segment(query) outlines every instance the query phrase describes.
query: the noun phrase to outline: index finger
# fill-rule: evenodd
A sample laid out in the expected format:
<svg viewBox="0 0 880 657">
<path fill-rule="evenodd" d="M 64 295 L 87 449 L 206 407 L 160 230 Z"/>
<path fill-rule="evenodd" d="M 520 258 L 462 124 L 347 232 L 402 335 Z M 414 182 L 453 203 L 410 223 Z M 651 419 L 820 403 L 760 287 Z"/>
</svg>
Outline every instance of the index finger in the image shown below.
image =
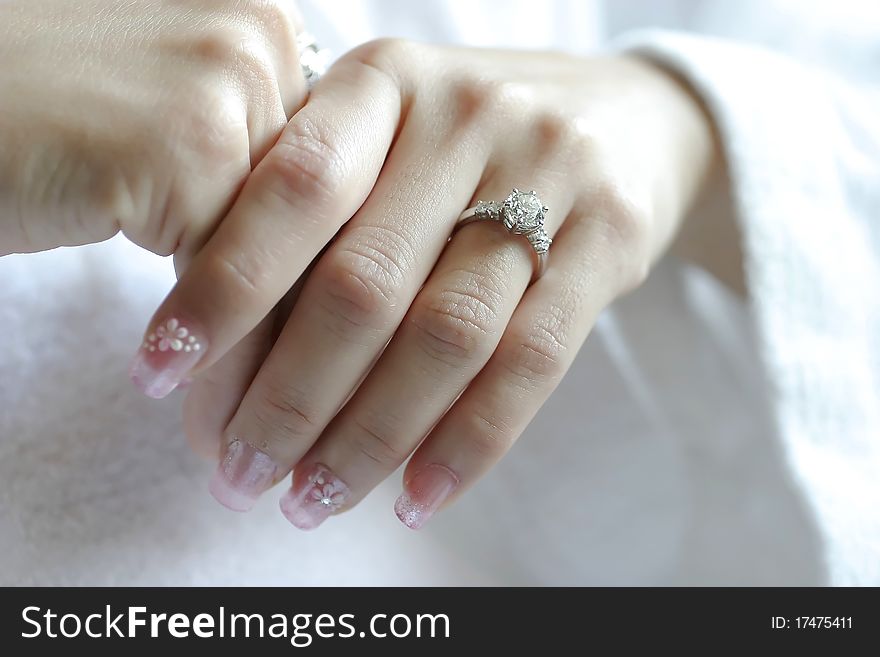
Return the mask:
<svg viewBox="0 0 880 657">
<path fill-rule="evenodd" d="M 353 56 L 339 61 L 315 87 L 306 105 L 293 117 L 272 149 L 254 169 L 230 212 L 155 313 L 130 369 L 133 381 L 147 395 L 158 399 L 170 393 L 181 380 L 211 365 L 254 328 L 269 313 L 335 233 L 360 207 L 374 184 L 394 136 L 400 113 L 400 91 L 391 78 Z"/>
</svg>

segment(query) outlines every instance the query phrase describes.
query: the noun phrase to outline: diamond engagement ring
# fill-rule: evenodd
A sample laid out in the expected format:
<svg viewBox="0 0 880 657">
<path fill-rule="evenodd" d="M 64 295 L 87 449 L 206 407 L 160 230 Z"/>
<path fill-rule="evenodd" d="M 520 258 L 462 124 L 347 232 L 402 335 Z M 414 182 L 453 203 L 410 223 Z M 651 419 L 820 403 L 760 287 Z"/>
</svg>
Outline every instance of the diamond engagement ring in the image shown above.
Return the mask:
<svg viewBox="0 0 880 657">
<path fill-rule="evenodd" d="M 457 222 L 455 231 L 472 222 L 486 220 L 500 222 L 512 234 L 525 237 L 533 248 L 537 261 L 533 270 L 532 283 L 545 273 L 547 262 L 547 256 L 552 240 L 544 228 L 544 219 L 549 210 L 542 203 L 534 191 L 524 192 L 514 188 L 508 197 L 500 204 L 494 201 L 479 201 L 477 205 L 464 211 Z"/>
<path fill-rule="evenodd" d="M 327 70 L 330 58 L 330 52 L 326 49 L 319 48 L 313 35 L 307 32 L 303 32 L 297 35 L 296 43 L 302 71 L 308 88 L 310 91 Z"/>
</svg>

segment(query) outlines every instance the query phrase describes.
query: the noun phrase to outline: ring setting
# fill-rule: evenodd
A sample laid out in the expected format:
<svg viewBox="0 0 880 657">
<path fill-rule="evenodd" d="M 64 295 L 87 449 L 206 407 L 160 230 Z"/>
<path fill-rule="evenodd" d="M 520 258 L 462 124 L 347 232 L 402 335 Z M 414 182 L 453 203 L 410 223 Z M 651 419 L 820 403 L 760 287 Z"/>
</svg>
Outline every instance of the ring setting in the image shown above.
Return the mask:
<svg viewBox="0 0 880 657">
<path fill-rule="evenodd" d="M 493 221 L 501 223 L 511 234 L 526 237 L 538 258 L 534 273 L 533 280 L 541 276 L 546 268 L 547 255 L 552 242 L 544 227 L 545 215 L 550 211 L 541 201 L 534 190 L 527 192 L 514 188 L 503 202 L 489 201 L 479 201 L 476 206 L 465 211 L 460 217 L 457 228 L 476 221 Z"/>
<path fill-rule="evenodd" d="M 296 40 L 302 72 L 305 79 L 307 87 L 310 91 L 328 69 L 331 56 L 329 50 L 319 47 L 314 36 L 306 32 L 298 34 Z"/>
</svg>

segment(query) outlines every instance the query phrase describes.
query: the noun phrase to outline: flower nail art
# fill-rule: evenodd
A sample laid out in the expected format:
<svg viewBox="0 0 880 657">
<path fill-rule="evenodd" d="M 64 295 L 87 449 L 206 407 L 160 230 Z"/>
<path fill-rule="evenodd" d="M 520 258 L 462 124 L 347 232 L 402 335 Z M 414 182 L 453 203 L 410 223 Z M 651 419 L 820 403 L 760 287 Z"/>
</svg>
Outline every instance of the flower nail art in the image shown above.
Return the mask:
<svg viewBox="0 0 880 657">
<path fill-rule="evenodd" d="M 131 365 L 130 375 L 135 384 L 147 395 L 154 398 L 165 397 L 190 375 L 193 369 L 202 358 L 206 350 L 204 341 L 197 337 L 198 333 L 174 316 L 160 323 L 146 335 Z"/>
<path fill-rule="evenodd" d="M 296 527 L 307 530 L 316 528 L 344 505 L 350 493 L 345 483 L 335 475 L 325 466 L 317 463 L 307 476 L 298 475 L 294 477 L 294 483 L 282 499 L 280 505 L 283 515 Z"/>
<path fill-rule="evenodd" d="M 151 352 L 159 351 L 164 352 L 171 350 L 177 352 L 181 351 L 188 352 L 198 351 L 202 348 L 195 336 L 191 335 L 189 329 L 181 325 L 178 319 L 172 317 L 164 323 L 158 326 L 154 332 L 149 334 L 144 342 L 143 347 Z"/>
<path fill-rule="evenodd" d="M 335 480 L 330 482 L 326 481 L 323 472 L 315 480 L 310 494 L 311 498 L 332 512 L 340 508 L 344 500 L 343 486 L 339 480 Z"/>
</svg>

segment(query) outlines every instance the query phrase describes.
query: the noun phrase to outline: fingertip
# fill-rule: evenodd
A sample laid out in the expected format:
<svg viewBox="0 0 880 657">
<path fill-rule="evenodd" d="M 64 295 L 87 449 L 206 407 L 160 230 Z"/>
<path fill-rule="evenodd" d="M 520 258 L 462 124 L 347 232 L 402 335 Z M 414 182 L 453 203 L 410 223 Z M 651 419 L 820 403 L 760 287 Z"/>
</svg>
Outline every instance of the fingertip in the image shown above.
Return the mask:
<svg viewBox="0 0 880 657">
<path fill-rule="evenodd" d="M 222 471 L 219 469 L 213 476 L 209 485 L 209 492 L 220 504 L 230 510 L 238 512 L 246 512 L 251 510 L 256 502 L 256 498 L 242 492 L 233 487 L 227 480 Z"/>
<path fill-rule="evenodd" d="M 395 514 L 402 524 L 410 529 L 417 530 L 421 528 L 425 521 L 424 515 L 419 507 L 408 493 L 404 492 L 399 496 L 395 502 L 394 509 Z"/>
<path fill-rule="evenodd" d="M 144 354 L 138 352 L 133 358 L 129 368 L 129 377 L 137 389 L 147 396 L 154 399 L 163 399 L 177 387 L 177 383 L 163 371 L 152 366 L 147 360 Z"/>
<path fill-rule="evenodd" d="M 321 464 L 315 464 L 308 469 L 307 473 L 294 477 L 290 488 L 281 499 L 280 508 L 283 515 L 294 526 L 303 530 L 314 530 L 330 517 L 341 510 L 349 501 L 351 492 L 346 484 L 328 468 Z"/>
<path fill-rule="evenodd" d="M 460 481 L 458 475 L 448 467 L 436 463 L 432 463 L 420 469 L 404 482 L 404 491 L 397 499 L 394 506 L 395 513 L 399 520 L 407 527 L 414 530 L 421 529 L 442 506 L 459 485 Z"/>
<path fill-rule="evenodd" d="M 141 345 L 132 360 L 129 370 L 129 376 L 136 387 L 149 397 L 156 399 L 163 399 L 180 385 L 188 380 L 193 369 L 202 359 L 205 353 L 205 341 L 197 336 L 189 327 L 173 316 L 148 331 Z"/>
<path fill-rule="evenodd" d="M 209 485 L 209 491 L 219 503 L 233 511 L 249 511 L 255 504 L 259 497 L 275 483 L 279 470 L 277 465 L 269 456 L 245 442 L 235 439 L 227 447 L 225 455 L 219 464 Z"/>
</svg>

